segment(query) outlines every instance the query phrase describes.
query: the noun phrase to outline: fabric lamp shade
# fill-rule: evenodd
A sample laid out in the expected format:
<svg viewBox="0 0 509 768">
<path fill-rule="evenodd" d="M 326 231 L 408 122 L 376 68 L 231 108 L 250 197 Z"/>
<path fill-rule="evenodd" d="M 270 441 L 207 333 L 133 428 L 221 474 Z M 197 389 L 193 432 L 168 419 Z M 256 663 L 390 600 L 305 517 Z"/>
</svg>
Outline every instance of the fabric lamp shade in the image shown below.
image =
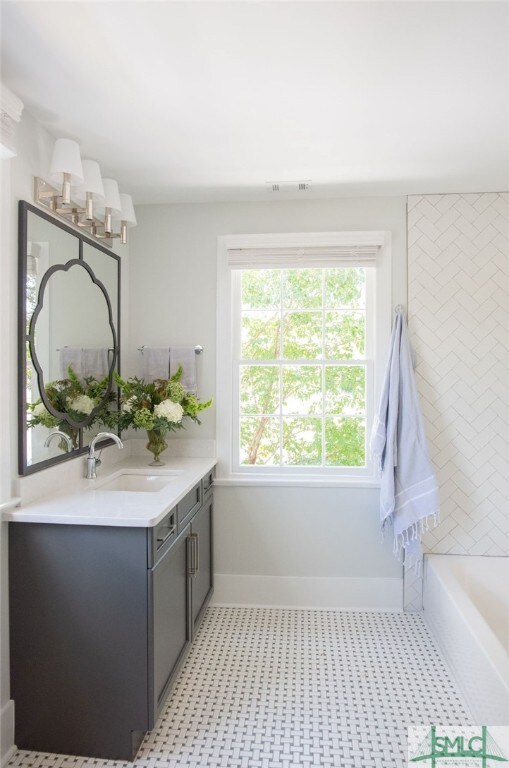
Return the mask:
<svg viewBox="0 0 509 768">
<path fill-rule="evenodd" d="M 84 177 L 83 184 L 76 188 L 73 195 L 78 202 L 82 202 L 86 200 L 87 193 L 92 194 L 94 201 L 104 200 L 105 194 L 99 165 L 96 161 L 90 160 L 83 160 L 82 164 Z"/>
<path fill-rule="evenodd" d="M 111 209 L 112 213 L 121 213 L 121 204 L 118 184 L 114 179 L 103 178 L 104 198 L 100 204 L 101 210 L 105 210 L 107 208 Z"/>
<path fill-rule="evenodd" d="M 83 169 L 81 159 L 79 146 L 76 141 L 70 139 L 60 138 L 55 143 L 50 169 L 50 176 L 53 181 L 59 183 L 63 183 L 64 179 L 64 174 L 69 174 L 71 185 L 76 186 L 81 185 L 84 180 Z"/>
<path fill-rule="evenodd" d="M 120 220 L 126 223 L 128 227 L 136 226 L 137 222 L 133 204 L 131 195 L 124 193 L 120 193 L 121 209 L 120 214 L 115 214 L 115 219 Z"/>
</svg>

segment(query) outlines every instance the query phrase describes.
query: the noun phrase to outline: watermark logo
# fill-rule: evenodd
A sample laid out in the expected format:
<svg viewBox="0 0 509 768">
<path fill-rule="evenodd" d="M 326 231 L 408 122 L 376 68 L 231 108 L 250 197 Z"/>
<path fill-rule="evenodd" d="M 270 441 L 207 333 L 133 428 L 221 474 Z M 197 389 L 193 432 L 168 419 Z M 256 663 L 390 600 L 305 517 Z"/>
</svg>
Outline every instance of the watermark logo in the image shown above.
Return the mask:
<svg viewBox="0 0 509 768">
<path fill-rule="evenodd" d="M 409 728 L 409 745 L 408 766 L 436 768 L 444 768 L 449 765 L 458 768 L 473 768 L 477 766 L 485 768 L 509 762 L 504 752 L 486 726 L 479 726 L 468 728 L 458 727 L 432 726 L 428 728 Z"/>
</svg>

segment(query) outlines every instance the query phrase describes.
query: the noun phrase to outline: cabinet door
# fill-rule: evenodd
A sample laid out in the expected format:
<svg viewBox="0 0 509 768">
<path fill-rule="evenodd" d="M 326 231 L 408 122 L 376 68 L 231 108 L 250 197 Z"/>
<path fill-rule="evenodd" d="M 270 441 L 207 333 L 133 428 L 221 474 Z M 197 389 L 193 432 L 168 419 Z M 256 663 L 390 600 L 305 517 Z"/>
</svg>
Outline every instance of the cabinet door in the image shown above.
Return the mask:
<svg viewBox="0 0 509 768">
<path fill-rule="evenodd" d="M 149 728 L 148 715 L 151 703 L 148 696 L 147 655 L 151 652 L 147 641 L 148 585 L 147 556 L 147 531 L 143 528 L 25 523 L 9 523 L 11 666 L 11 691 L 16 707 L 16 743 L 21 749 L 129 761 L 133 760 L 145 731 Z"/>
<path fill-rule="evenodd" d="M 210 495 L 199 512 L 195 516 L 191 524 L 193 545 L 195 548 L 193 574 L 191 580 L 191 592 L 192 596 L 191 611 L 193 636 L 197 629 L 213 589 L 212 535 L 213 513 L 213 496 Z"/>
<path fill-rule="evenodd" d="M 189 622 L 190 600 L 188 569 L 188 556 L 190 525 L 182 533 L 172 547 L 150 572 L 152 595 L 153 662 L 150 666 L 153 674 L 153 687 L 150 698 L 153 703 L 151 714 L 151 727 L 153 727 L 164 703 L 170 687 L 178 670 L 180 662 L 184 657 L 191 638 Z"/>
</svg>

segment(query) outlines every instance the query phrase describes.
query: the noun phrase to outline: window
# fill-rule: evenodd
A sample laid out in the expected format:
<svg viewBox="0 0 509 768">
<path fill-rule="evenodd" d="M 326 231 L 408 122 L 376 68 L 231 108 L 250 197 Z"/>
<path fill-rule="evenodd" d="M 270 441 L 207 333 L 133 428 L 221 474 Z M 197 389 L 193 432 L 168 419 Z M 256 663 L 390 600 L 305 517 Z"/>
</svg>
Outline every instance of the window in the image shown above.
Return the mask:
<svg viewBox="0 0 509 768">
<path fill-rule="evenodd" d="M 305 241 L 319 236 L 293 236 L 304 240 L 301 247 L 264 246 L 261 237 L 257 247 L 223 247 L 238 244 L 239 238 L 226 238 L 220 251 L 219 280 L 218 439 L 220 475 L 244 480 L 326 478 L 331 480 L 370 479 L 372 474 L 367 448 L 377 385 L 376 348 L 381 336 L 377 323 L 377 293 L 382 233 L 350 233 L 358 236 L 351 242 L 311 246 Z M 358 243 L 359 236 L 377 235 L 378 242 Z M 344 240 L 346 233 L 339 233 L 338 240 Z M 290 236 L 269 236 L 277 239 Z"/>
</svg>

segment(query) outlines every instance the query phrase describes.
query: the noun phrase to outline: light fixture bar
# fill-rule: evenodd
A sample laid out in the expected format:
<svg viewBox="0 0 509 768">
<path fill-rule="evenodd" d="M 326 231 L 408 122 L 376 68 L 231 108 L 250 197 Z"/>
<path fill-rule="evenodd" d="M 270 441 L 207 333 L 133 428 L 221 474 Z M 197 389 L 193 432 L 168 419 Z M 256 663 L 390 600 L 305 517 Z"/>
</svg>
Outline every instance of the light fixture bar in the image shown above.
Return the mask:
<svg viewBox="0 0 509 768">
<path fill-rule="evenodd" d="M 112 247 L 113 243 L 113 239 L 121 237 L 121 233 L 108 233 L 100 234 L 105 228 L 104 222 L 96 218 L 89 220 L 85 218 L 87 214 L 87 206 L 83 207 L 76 206 L 71 198 L 68 206 L 64 203 L 61 192 L 39 177 L 34 177 L 34 198 L 35 202 L 54 215 L 81 230 L 87 230 L 89 235 L 103 244 L 108 247 Z"/>
</svg>

